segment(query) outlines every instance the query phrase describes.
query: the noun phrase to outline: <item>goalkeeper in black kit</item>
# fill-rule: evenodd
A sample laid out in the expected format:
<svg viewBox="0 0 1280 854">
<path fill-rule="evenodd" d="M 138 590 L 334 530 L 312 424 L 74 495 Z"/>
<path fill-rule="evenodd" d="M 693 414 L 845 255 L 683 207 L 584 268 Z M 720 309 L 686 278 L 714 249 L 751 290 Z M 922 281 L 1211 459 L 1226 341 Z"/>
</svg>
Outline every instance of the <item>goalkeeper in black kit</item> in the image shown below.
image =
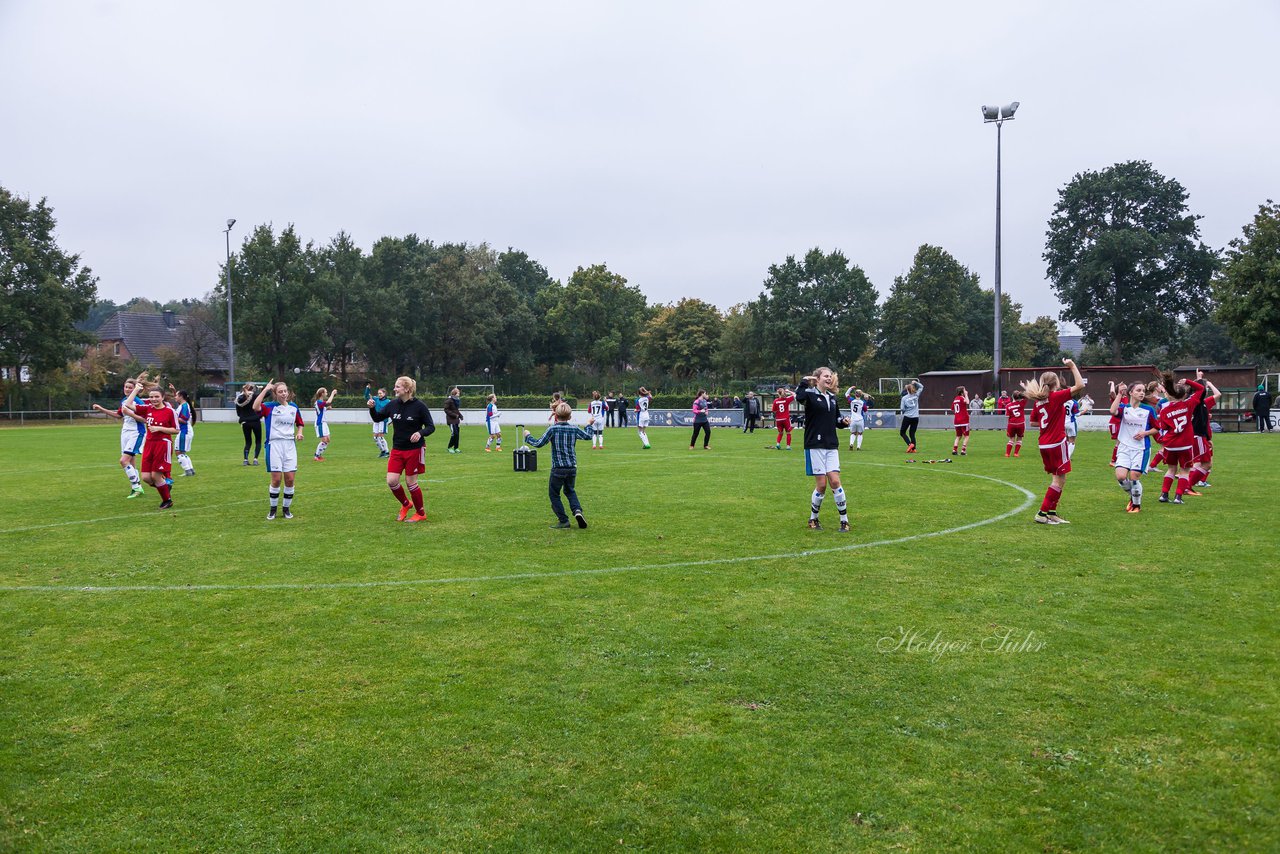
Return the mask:
<svg viewBox="0 0 1280 854">
<path fill-rule="evenodd" d="M 375 409 L 373 400 L 367 401 L 372 421 L 389 420 L 393 428 L 393 441 L 387 469 L 387 485 L 401 505 L 397 521 L 420 522 L 426 521 L 423 496 L 417 478 L 425 471 L 425 438 L 434 432 L 435 426 L 428 407 L 416 397 L 416 382 L 408 377 L 399 377 L 394 384 L 395 399 L 381 410 Z"/>
</svg>

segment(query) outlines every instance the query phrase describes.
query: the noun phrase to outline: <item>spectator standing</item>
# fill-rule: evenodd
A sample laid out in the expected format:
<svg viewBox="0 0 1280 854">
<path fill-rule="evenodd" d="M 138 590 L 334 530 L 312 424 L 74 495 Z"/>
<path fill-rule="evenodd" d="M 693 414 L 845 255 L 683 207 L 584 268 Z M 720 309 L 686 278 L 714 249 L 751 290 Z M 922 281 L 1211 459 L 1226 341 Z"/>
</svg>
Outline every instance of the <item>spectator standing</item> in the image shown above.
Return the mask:
<svg viewBox="0 0 1280 854">
<path fill-rule="evenodd" d="M 748 392 L 747 397 L 742 405 L 744 418 L 744 432 L 753 433 L 761 416 L 761 407 L 759 399 L 754 392 Z"/>
<path fill-rule="evenodd" d="M 1272 397 L 1264 382 L 1259 384 L 1252 402 L 1255 416 L 1257 423 L 1258 432 L 1271 431 L 1270 418 L 1270 412 Z"/>
<path fill-rule="evenodd" d="M 460 388 L 454 387 L 450 392 L 444 403 L 444 412 L 447 425 L 450 431 L 450 437 L 447 447 L 447 453 L 460 453 L 460 425 L 464 419 L 460 407 Z"/>
<path fill-rule="evenodd" d="M 991 415 L 995 413 L 996 407 L 996 399 L 993 393 L 988 392 L 983 401 L 982 409 L 984 414 Z"/>
<path fill-rule="evenodd" d="M 617 407 L 617 396 L 615 392 L 609 391 L 606 396 L 604 402 L 606 414 L 606 422 L 607 426 L 612 427 L 616 425 Z"/>
<path fill-rule="evenodd" d="M 628 427 L 628 401 L 624 392 L 618 394 L 616 398 L 617 412 L 617 425 L 621 427 Z"/>
</svg>

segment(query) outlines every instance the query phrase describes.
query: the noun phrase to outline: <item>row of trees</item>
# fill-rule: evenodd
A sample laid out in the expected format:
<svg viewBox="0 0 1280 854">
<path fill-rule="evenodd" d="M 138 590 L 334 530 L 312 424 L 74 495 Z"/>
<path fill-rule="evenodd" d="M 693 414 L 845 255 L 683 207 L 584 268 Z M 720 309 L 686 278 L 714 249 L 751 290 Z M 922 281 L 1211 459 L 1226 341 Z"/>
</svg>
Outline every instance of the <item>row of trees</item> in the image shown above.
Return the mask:
<svg viewBox="0 0 1280 854">
<path fill-rule="evenodd" d="M 366 254 L 343 232 L 324 245 L 304 244 L 291 225 L 279 232 L 265 223 L 248 235 L 208 297 L 160 306 L 137 299 L 126 308 L 196 313 L 224 333 L 228 277 L 235 314 L 239 365 L 277 374 L 320 358 L 323 371 L 346 379 L 354 362 L 365 360 L 378 375 L 406 372 L 424 376 L 508 376 L 533 389 L 560 365 L 591 377 L 640 370 L 656 378 L 691 381 L 712 374 L 728 379 L 808 370 L 829 363 L 864 383 L 884 375 L 913 375 L 929 370 L 990 368 L 994 294 L 942 247 L 922 245 L 883 303 L 862 269 L 838 251 L 813 250 L 769 267 L 758 297 L 724 311 L 695 297 L 651 306 L 640 290 L 602 264 L 579 268 L 562 283 L 523 251 L 468 244 L 436 244 L 413 235 L 381 238 Z M 1269 201 L 1221 254 L 1203 245 L 1183 187 L 1140 160 L 1077 175 L 1061 191 L 1048 226 L 1044 259 L 1063 314 L 1084 331 L 1089 362 L 1280 359 L 1280 207 Z M 19 365 L 44 375 L 67 367 L 116 304 L 96 300 L 96 280 L 77 256 L 64 253 L 54 241 L 52 211 L 43 200 L 35 205 L 0 188 L 0 364 L 9 383 L 20 381 Z M 1003 295 L 1004 365 L 1047 364 L 1058 357 L 1057 324 L 1050 316 L 1023 320 L 1021 306 Z"/>
</svg>

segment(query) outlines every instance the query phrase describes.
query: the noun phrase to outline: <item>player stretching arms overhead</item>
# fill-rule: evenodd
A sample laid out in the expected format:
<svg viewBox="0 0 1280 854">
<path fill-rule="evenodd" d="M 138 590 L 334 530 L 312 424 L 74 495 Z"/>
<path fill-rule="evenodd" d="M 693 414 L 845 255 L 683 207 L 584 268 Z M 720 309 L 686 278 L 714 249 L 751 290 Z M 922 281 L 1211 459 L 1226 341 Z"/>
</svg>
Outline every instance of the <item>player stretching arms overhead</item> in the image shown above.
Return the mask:
<svg viewBox="0 0 1280 854">
<path fill-rule="evenodd" d="M 135 387 L 135 381 L 131 378 L 124 381 L 123 388 L 124 396 L 118 409 L 113 411 L 94 403 L 93 408 L 111 417 L 120 419 L 122 423 L 120 441 L 121 455 L 118 461 L 131 486 L 130 493 L 126 498 L 133 499 L 141 496 L 143 492 L 139 476 L 134 464 L 136 456 L 141 452 L 146 433 L 145 423 L 132 417 L 125 412 L 123 406 L 124 402 L 129 399 Z"/>
<path fill-rule="evenodd" d="M 1171 400 L 1159 413 L 1159 422 L 1167 467 L 1163 481 L 1160 503 L 1170 503 L 1168 493 L 1176 480 L 1176 492 L 1172 504 L 1183 504 L 1183 496 L 1190 488 L 1190 473 L 1194 442 L 1194 433 L 1191 422 L 1194 409 L 1200 404 L 1205 390 L 1202 384 L 1193 380 L 1179 380 L 1175 382 L 1172 373 L 1165 373 L 1163 384 Z"/>
<path fill-rule="evenodd" d="M 647 433 L 650 422 L 650 415 L 649 410 L 652 399 L 651 393 L 644 387 L 639 387 L 635 403 L 636 409 L 636 426 L 638 435 L 642 442 L 644 449 L 650 449 L 650 444 Z"/>
<path fill-rule="evenodd" d="M 588 407 L 588 413 L 591 420 L 590 426 L 592 449 L 604 448 L 605 403 L 602 399 L 599 390 L 592 392 L 592 399 Z"/>
<path fill-rule="evenodd" d="M 425 471 L 425 438 L 434 432 L 435 426 L 428 407 L 416 397 L 416 381 L 403 375 L 394 384 L 395 399 L 381 412 L 369 401 L 370 417 L 374 420 L 390 419 L 393 429 L 392 451 L 388 460 L 387 485 L 401 505 L 397 521 L 421 522 L 426 520 L 424 501 L 417 477 Z M 409 513 L 411 506 L 414 512 L 410 518 Z"/>
<path fill-rule="evenodd" d="M 820 367 L 811 375 L 803 378 L 796 391 L 796 399 L 804 408 L 804 447 L 807 473 L 815 477 L 815 486 L 811 498 L 811 513 L 808 525 L 810 529 L 821 530 L 819 512 L 828 484 L 832 487 L 840 522 L 839 532 L 849 533 L 846 495 L 841 484 L 840 474 L 838 426 L 847 426 L 848 421 L 841 416 L 838 404 L 838 377 L 829 367 Z"/>
<path fill-rule="evenodd" d="M 1019 457 L 1026 426 L 1026 400 L 1023 391 L 1015 391 L 1011 398 L 1007 399 L 1004 408 L 1007 414 L 1007 425 L 1006 430 L 1007 440 L 1005 457 Z"/>
<path fill-rule="evenodd" d="M 850 408 L 849 426 L 851 431 L 850 438 L 850 450 L 860 450 L 862 446 L 863 436 L 866 424 L 865 413 L 871 409 L 871 401 L 862 390 L 851 386 L 847 391 L 846 395 Z"/>
<path fill-rule="evenodd" d="M 796 398 L 790 391 L 780 386 L 776 391 L 776 396 L 772 403 L 772 412 L 774 417 L 777 434 L 775 445 L 775 449 L 781 450 L 784 431 L 786 438 L 786 449 L 790 451 L 792 443 L 792 432 L 791 407 Z"/>
<path fill-rule="evenodd" d="M 1072 370 L 1073 384 L 1070 388 L 1061 388 L 1061 382 L 1056 372 L 1044 372 L 1039 381 L 1032 379 L 1021 384 L 1025 398 L 1036 402 L 1033 417 L 1040 429 L 1039 446 L 1045 471 L 1051 475 L 1051 481 L 1035 520 L 1038 523 L 1054 525 L 1067 524 L 1056 512 L 1071 465 L 1065 434 L 1066 403 L 1084 387 L 1083 379 L 1074 361 L 1068 358 L 1062 362 Z"/>
<path fill-rule="evenodd" d="M 322 387 L 316 391 L 313 401 L 315 412 L 315 430 L 318 443 L 314 456 L 314 461 L 324 461 L 324 453 L 329 444 L 330 434 L 329 426 L 324 417 L 327 410 L 338 392 L 336 388 L 329 392 Z"/>
<path fill-rule="evenodd" d="M 1126 511 L 1130 513 L 1140 513 L 1143 490 L 1140 478 L 1146 469 L 1150 451 L 1150 438 L 1158 433 L 1155 408 L 1145 403 L 1145 386 L 1136 382 L 1126 397 L 1117 393 L 1111 404 L 1110 411 L 1113 417 L 1118 416 L 1120 421 L 1117 436 L 1114 469 L 1118 484 L 1131 496 Z"/>
<path fill-rule="evenodd" d="M 172 437 L 179 433 L 174 411 L 165 403 L 163 393 L 159 387 L 150 389 L 147 403 L 135 403 L 136 396 L 145 384 L 146 371 L 139 375 L 137 383 L 121 407 L 130 416 L 145 421 L 147 434 L 143 452 L 141 480 L 155 487 L 161 498 L 160 509 L 168 509 L 173 507 L 168 476 L 171 470 L 172 458 Z"/>
<path fill-rule="evenodd" d="M 953 442 L 952 454 L 967 455 L 967 446 L 970 434 L 970 410 L 969 403 L 970 399 L 965 388 L 961 386 L 957 388 L 956 395 L 952 402 L 953 418 L 955 433 L 955 438 Z"/>
<path fill-rule="evenodd" d="M 1214 384 L 1203 377 L 1203 371 L 1197 370 L 1197 380 L 1203 382 L 1210 393 L 1204 396 L 1200 404 L 1192 412 L 1193 442 L 1193 463 L 1190 475 L 1190 488 L 1186 494 L 1193 495 L 1201 495 L 1196 490 L 1197 485 L 1210 486 L 1208 479 L 1211 468 L 1213 450 L 1212 441 L 1212 425 L 1209 414 L 1220 398 L 1220 392 Z"/>
<path fill-rule="evenodd" d="M 295 494 L 295 479 L 298 463 L 296 442 L 303 440 L 304 423 L 300 408 L 292 400 L 287 384 L 271 380 L 261 389 L 254 401 L 255 407 L 262 415 L 266 428 L 266 451 L 267 467 L 270 477 L 268 520 L 274 520 L 281 503 L 284 519 L 292 519 L 291 505 Z M 271 402 L 265 402 L 268 393 L 274 398 Z"/>
</svg>

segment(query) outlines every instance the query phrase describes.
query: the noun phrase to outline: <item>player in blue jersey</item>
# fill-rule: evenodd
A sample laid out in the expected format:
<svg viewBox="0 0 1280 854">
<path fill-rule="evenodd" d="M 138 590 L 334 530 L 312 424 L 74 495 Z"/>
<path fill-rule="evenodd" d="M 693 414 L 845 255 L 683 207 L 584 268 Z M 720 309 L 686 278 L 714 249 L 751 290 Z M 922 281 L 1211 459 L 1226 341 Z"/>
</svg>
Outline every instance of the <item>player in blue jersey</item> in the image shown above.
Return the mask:
<svg viewBox="0 0 1280 854">
<path fill-rule="evenodd" d="M 386 437 L 387 420 L 385 418 L 380 420 L 374 420 L 372 428 L 374 441 L 379 450 L 379 458 L 388 458 L 390 455 Z M 367 404 L 371 406 L 375 412 L 381 414 L 385 413 L 391 402 L 385 387 L 380 387 L 377 391 L 376 397 L 372 395 L 366 397 Z"/>
</svg>

